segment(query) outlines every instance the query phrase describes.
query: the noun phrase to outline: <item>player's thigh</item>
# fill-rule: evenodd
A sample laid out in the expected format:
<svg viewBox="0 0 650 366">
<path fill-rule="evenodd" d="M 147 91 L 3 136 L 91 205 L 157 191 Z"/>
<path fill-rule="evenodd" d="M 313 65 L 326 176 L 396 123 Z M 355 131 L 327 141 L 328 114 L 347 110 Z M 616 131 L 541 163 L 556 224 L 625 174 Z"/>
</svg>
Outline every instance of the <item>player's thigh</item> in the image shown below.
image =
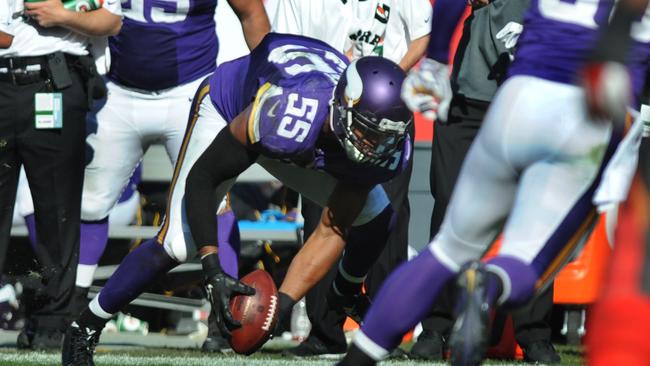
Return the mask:
<svg viewBox="0 0 650 366">
<path fill-rule="evenodd" d="M 338 183 L 337 179 L 323 171 L 305 168 L 261 156 L 257 161 L 265 169 L 284 184 L 308 198 L 322 207 L 325 207 L 331 194 Z M 375 185 L 369 193 L 364 206 L 352 225 L 355 226 L 362 225 L 370 221 L 380 213 L 384 208 L 390 204 L 388 197 L 381 185 Z"/>
<path fill-rule="evenodd" d="M 592 201 L 593 194 L 600 181 L 603 166 L 610 158 L 618 142 L 618 136 L 612 133 L 611 128 L 608 124 L 589 121 L 582 110 L 570 110 L 576 105 L 581 106 L 581 97 L 577 96 L 573 100 L 568 99 L 565 107 L 558 108 L 557 118 L 565 117 L 562 121 L 564 128 L 553 126 L 554 130 L 540 140 L 549 140 L 545 152 L 543 146 L 536 147 L 542 152 L 535 162 L 529 164 L 522 172 L 515 202 L 504 231 L 504 240 L 500 254 L 516 257 L 527 263 L 531 263 L 543 281 L 551 276 L 566 261 L 589 228 L 596 216 Z M 566 117 L 573 115 L 576 119 Z"/>
<path fill-rule="evenodd" d="M 212 103 L 209 96 L 209 85 L 206 80 L 199 88 L 193 102 L 191 116 L 179 152 L 178 159 L 175 165 L 171 183 L 165 220 L 157 237 L 158 241 L 164 244 L 167 251 L 172 257 L 181 262 L 192 256 L 195 249 L 184 216 L 183 201 L 185 189 L 185 181 L 192 167 L 214 139 L 221 129 L 227 126 L 227 122 L 218 112 Z M 219 198 L 222 200 L 233 181 L 229 181 L 218 188 Z"/>
<path fill-rule="evenodd" d="M 105 103 L 99 110 L 92 113 L 89 120 L 90 133 L 86 139 L 88 164 L 85 169 L 84 185 L 82 200 L 82 220 L 99 220 L 105 218 L 118 200 L 123 189 L 141 158 L 143 153 L 142 141 L 133 116 L 133 110 L 138 102 L 114 84 L 109 83 L 109 95 Z"/>
<path fill-rule="evenodd" d="M 476 259 L 483 254 L 499 233 L 514 201 L 519 174 L 508 161 L 503 148 L 507 140 L 509 127 L 521 123 L 521 118 L 525 118 L 526 102 L 511 98 L 520 93 L 523 86 L 511 83 L 504 85 L 505 90 L 496 97 L 489 109 L 482 127 L 470 148 L 463 163 L 440 229 L 429 246 L 433 253 L 451 268 L 456 269 L 469 260 Z"/>
<path fill-rule="evenodd" d="M 202 78 L 174 88 L 162 96 L 165 103 L 166 114 L 161 124 L 163 127 L 163 139 L 167 153 L 173 165 L 175 165 L 183 140 L 188 122 L 188 114 L 190 119 L 192 115 L 191 110 L 195 94 L 203 80 Z"/>
</svg>

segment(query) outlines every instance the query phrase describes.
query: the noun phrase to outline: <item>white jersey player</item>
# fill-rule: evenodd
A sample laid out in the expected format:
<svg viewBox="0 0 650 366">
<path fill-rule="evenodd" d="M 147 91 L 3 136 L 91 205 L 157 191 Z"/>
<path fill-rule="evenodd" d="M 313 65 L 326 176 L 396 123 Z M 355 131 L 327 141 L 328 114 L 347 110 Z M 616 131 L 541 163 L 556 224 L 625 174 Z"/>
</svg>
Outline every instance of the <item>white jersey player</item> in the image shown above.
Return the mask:
<svg viewBox="0 0 650 366">
<path fill-rule="evenodd" d="M 367 1 L 315 0 L 308 1 L 294 0 L 277 0 L 278 4 L 271 22 L 275 32 L 303 35 L 324 41 L 336 49 L 347 54 L 352 59 L 373 55 L 385 57 L 397 63 L 405 70 L 410 69 L 424 53 L 431 28 L 431 6 L 428 0 L 371 0 Z"/>
</svg>

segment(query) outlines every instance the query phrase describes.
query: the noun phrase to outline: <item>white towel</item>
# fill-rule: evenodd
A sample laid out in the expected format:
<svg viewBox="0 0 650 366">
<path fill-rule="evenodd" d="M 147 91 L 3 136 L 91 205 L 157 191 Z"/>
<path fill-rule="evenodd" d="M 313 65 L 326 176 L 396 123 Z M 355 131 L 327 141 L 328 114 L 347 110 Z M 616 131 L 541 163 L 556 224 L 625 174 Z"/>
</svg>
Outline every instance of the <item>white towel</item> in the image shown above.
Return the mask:
<svg viewBox="0 0 650 366">
<path fill-rule="evenodd" d="M 637 167 L 638 161 L 639 150 L 644 128 L 644 119 L 642 115 L 647 113 L 640 113 L 636 111 L 630 111 L 634 119 L 632 126 L 617 148 L 613 156 L 606 166 L 601 182 L 597 189 L 592 202 L 596 205 L 599 212 L 604 212 L 626 199 Z M 650 108 L 643 111 L 650 112 Z"/>
</svg>

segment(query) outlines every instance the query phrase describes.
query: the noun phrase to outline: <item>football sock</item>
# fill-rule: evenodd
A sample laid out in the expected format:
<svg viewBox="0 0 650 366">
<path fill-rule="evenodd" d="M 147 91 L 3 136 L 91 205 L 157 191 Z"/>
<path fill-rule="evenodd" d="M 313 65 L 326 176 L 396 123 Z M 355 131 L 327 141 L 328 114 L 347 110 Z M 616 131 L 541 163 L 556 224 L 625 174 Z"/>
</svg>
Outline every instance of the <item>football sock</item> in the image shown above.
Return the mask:
<svg viewBox="0 0 650 366">
<path fill-rule="evenodd" d="M 538 274 L 532 265 L 527 264 L 519 259 L 507 256 L 497 256 L 487 261 L 488 271 L 498 276 L 488 276 L 488 294 L 492 293 L 495 298 L 491 303 L 505 304 L 510 307 L 526 304 L 532 297 L 536 290 L 536 283 L 538 279 Z M 497 277 L 501 280 L 500 284 L 501 288 L 497 288 L 498 280 L 494 277 Z M 511 279 L 517 279 L 513 282 Z"/>
<path fill-rule="evenodd" d="M 95 271 L 98 263 L 105 249 L 108 239 L 108 217 L 98 221 L 82 221 L 80 227 L 80 234 L 79 263 L 77 269 L 76 286 L 83 287 L 89 287 L 92 283 Z"/>
<path fill-rule="evenodd" d="M 37 242 L 37 236 L 35 218 L 34 213 L 24 216 L 25 225 L 26 225 L 28 231 L 28 235 L 32 249 L 35 249 Z"/>
<path fill-rule="evenodd" d="M 374 359 L 365 353 L 354 344 L 352 344 L 347 353 L 344 357 L 336 366 L 374 366 L 378 363 Z"/>
<path fill-rule="evenodd" d="M 402 264 L 387 278 L 375 299 L 366 316 L 360 332 L 355 337 L 354 343 L 367 354 L 377 361 L 386 357 L 392 349 L 399 345 L 403 335 L 412 328 L 428 314 L 440 292 L 455 275 L 455 271 L 447 267 L 427 248 L 411 261 Z"/>
<path fill-rule="evenodd" d="M 234 278 L 238 278 L 238 258 L 240 247 L 240 235 L 236 218 L 232 210 L 229 210 L 217 216 L 219 252 L 219 258 L 221 266 L 224 272 Z"/>
<path fill-rule="evenodd" d="M 391 205 L 387 205 L 382 212 L 369 222 L 365 224 L 353 227 L 350 229 L 344 254 L 339 264 L 339 270 L 333 284 L 334 289 L 339 295 L 356 294 L 360 292 L 365 278 L 370 269 L 384 249 L 386 242 L 395 221 L 395 216 Z"/>
<path fill-rule="evenodd" d="M 95 315 L 100 315 L 101 311 L 109 314 L 116 313 L 136 298 L 150 286 L 160 277 L 179 264 L 169 256 L 162 245 L 153 238 L 143 243 L 127 255 L 101 291 L 91 303 L 96 303 L 99 307 L 99 311 L 94 311 Z M 91 306 L 91 309 L 96 310 Z"/>
<path fill-rule="evenodd" d="M 86 307 L 81 313 L 76 321 L 79 326 L 84 327 L 88 327 L 99 330 L 103 329 L 106 323 L 110 318 L 110 317 L 107 318 L 101 317 L 93 313 L 93 312 L 90 308 Z"/>
</svg>

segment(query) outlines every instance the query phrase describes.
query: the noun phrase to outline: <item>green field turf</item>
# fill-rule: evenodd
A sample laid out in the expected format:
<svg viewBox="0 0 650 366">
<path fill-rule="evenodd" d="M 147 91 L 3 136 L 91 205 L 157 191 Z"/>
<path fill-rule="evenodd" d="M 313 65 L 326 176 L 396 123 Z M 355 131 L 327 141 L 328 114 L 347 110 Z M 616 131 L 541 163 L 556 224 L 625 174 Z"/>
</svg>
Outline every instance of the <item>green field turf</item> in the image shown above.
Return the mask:
<svg viewBox="0 0 650 366">
<path fill-rule="evenodd" d="M 300 366 L 315 365 L 319 366 L 332 365 L 335 361 L 331 360 L 309 359 L 296 360 L 283 358 L 278 353 L 259 353 L 249 357 L 238 356 L 233 354 L 225 355 L 208 355 L 192 350 L 181 350 L 162 348 L 158 349 L 148 348 L 144 349 L 118 349 L 114 350 L 100 349 L 95 358 L 96 366 Z M 0 366 L 27 366 L 60 365 L 60 354 L 56 353 L 21 351 L 14 349 L 6 348 L 0 350 Z M 562 365 L 582 365 L 581 350 L 575 347 L 558 346 L 562 359 Z M 401 360 L 387 360 L 380 365 L 389 366 L 430 365 L 444 365 L 444 363 L 432 363 Z M 487 360 L 486 364 L 495 365 L 526 365 L 521 361 Z"/>
</svg>

